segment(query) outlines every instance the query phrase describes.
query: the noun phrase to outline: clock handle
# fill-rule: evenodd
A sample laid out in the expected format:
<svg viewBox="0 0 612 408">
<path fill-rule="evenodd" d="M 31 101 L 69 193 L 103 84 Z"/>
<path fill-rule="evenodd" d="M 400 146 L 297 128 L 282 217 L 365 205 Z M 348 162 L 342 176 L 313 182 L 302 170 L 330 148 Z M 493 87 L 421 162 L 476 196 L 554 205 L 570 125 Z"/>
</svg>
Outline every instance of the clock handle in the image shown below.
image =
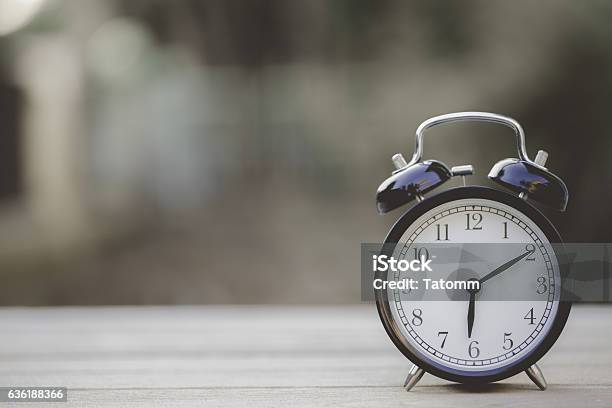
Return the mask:
<svg viewBox="0 0 612 408">
<path fill-rule="evenodd" d="M 534 163 L 529 158 L 526 151 L 525 138 L 524 132 L 520 124 L 513 118 L 493 113 L 483 112 L 456 112 L 433 117 L 420 124 L 416 131 L 415 151 L 411 160 L 407 165 L 409 166 L 419 162 L 421 160 L 423 151 L 423 139 L 426 130 L 435 126 L 442 124 L 463 121 L 488 122 L 506 126 L 514 130 L 517 140 L 517 147 L 519 158 L 530 163 Z"/>
</svg>

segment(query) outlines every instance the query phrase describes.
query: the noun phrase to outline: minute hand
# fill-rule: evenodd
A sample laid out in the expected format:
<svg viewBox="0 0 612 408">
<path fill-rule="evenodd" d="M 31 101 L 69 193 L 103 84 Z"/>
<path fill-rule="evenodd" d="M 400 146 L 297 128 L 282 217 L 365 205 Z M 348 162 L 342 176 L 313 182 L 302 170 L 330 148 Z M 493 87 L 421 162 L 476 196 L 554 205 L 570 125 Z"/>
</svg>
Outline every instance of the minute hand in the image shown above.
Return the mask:
<svg viewBox="0 0 612 408">
<path fill-rule="evenodd" d="M 490 279 L 504 271 L 508 269 L 515 264 L 527 256 L 533 253 L 533 251 L 528 251 L 524 253 L 505 263 L 486 275 L 478 281 L 482 283 Z"/>
</svg>

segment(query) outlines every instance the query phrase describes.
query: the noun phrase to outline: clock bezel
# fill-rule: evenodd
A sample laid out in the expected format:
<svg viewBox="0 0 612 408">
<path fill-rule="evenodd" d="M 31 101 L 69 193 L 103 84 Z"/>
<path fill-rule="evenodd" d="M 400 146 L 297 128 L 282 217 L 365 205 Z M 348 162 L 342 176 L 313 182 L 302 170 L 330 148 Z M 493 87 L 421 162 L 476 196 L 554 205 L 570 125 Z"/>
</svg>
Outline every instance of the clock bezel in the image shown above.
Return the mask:
<svg viewBox="0 0 612 408">
<path fill-rule="evenodd" d="M 485 383 L 498 381 L 512 376 L 530 367 L 549 351 L 560 335 L 567 321 L 571 308 L 571 302 L 565 301 L 559 301 L 558 308 L 551 327 L 546 336 L 538 346 L 519 361 L 508 366 L 497 369 L 494 373 L 488 374 L 473 372 L 468 375 L 458 374 L 430 364 L 411 351 L 411 347 L 394 320 L 387 295 L 387 291 L 376 291 L 376 299 L 377 309 L 385 330 L 397 348 L 412 362 L 433 375 L 451 381 L 463 383 Z M 388 250 L 399 242 L 405 231 L 420 217 L 427 212 L 445 203 L 462 199 L 486 199 L 507 205 L 520 212 L 533 221 L 542 231 L 550 243 L 563 244 L 560 235 L 550 221 L 535 207 L 518 197 L 503 191 L 483 186 L 464 186 L 446 190 L 417 203 L 407 210 L 394 225 L 388 234 L 384 242 L 384 248 Z M 567 271 L 560 263 L 561 281 L 565 279 Z M 555 253 L 558 259 L 562 257 L 555 244 Z"/>
</svg>

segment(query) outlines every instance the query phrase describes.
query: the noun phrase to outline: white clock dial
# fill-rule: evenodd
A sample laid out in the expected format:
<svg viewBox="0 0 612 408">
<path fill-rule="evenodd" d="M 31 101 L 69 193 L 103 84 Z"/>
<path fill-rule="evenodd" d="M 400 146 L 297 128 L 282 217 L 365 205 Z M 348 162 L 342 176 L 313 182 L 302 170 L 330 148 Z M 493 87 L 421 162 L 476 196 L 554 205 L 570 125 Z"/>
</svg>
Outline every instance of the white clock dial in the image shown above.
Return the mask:
<svg viewBox="0 0 612 408">
<path fill-rule="evenodd" d="M 392 317 L 414 353 L 433 364 L 459 371 L 472 372 L 493 370 L 512 365 L 526 356 L 542 342 L 551 328 L 559 305 L 557 289 L 560 278 L 558 261 L 547 238 L 538 225 L 521 212 L 507 205 L 491 200 L 474 198 L 451 201 L 438 206 L 425 213 L 407 228 L 395 249 L 394 257 L 398 259 L 414 259 L 415 254 L 424 254 L 429 244 L 431 248 L 440 243 L 510 243 L 514 245 L 496 245 L 475 255 L 476 260 L 457 265 L 438 265 L 424 277 L 434 280 L 471 277 L 479 280 L 506 262 L 521 256 L 523 251 L 530 252 L 504 271 L 482 283 L 473 303 L 473 319 L 468 331 L 470 302 L 467 290 L 464 300 L 450 301 L 431 300 L 432 292 L 421 290 L 406 294 L 398 290 L 387 290 Z M 516 294 L 517 300 L 497 300 L 509 291 Z M 400 273 L 394 279 L 403 279 Z M 422 278 L 419 284 L 422 290 Z"/>
</svg>

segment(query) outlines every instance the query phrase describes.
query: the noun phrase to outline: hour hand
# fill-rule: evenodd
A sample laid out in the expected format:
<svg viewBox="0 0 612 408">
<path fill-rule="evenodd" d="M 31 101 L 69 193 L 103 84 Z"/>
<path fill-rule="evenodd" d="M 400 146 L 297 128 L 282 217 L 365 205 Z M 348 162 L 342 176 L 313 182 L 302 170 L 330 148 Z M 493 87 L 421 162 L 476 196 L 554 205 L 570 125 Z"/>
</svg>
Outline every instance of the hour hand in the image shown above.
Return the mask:
<svg viewBox="0 0 612 408">
<path fill-rule="evenodd" d="M 469 299 L 468 311 L 467 320 L 468 334 L 468 338 L 471 338 L 472 331 L 474 323 L 475 317 L 475 306 L 476 294 L 480 291 L 479 287 L 474 289 L 467 289 L 470 296 Z M 469 281 L 478 281 L 474 278 Z"/>
<path fill-rule="evenodd" d="M 469 302 L 467 319 L 468 337 L 468 338 L 472 338 L 471 337 L 474 321 L 475 309 L 475 300 L 476 292 L 472 291 L 470 291 L 470 295 Z"/>
</svg>

